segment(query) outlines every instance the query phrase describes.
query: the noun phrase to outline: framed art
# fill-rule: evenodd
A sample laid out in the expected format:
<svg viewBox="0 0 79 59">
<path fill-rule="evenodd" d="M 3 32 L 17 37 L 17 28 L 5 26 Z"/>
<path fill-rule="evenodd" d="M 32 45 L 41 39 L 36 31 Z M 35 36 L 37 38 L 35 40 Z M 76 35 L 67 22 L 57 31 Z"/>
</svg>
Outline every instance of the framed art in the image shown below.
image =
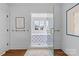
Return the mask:
<svg viewBox="0 0 79 59">
<path fill-rule="evenodd" d="M 25 29 L 25 18 L 23 17 L 16 17 L 15 21 L 15 25 L 16 29 Z"/>
<path fill-rule="evenodd" d="M 66 11 L 66 34 L 68 35 L 75 36 L 79 36 L 79 4 L 76 4 L 76 5 Z"/>
</svg>

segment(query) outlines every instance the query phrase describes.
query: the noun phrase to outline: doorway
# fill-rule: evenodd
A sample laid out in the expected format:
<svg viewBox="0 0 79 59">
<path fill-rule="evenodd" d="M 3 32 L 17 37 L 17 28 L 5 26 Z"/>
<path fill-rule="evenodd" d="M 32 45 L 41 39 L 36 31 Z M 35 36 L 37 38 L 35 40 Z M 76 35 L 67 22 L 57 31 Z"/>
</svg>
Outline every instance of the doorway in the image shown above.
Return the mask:
<svg viewBox="0 0 79 59">
<path fill-rule="evenodd" d="M 49 48 L 47 47 L 52 45 L 53 47 L 53 35 L 52 37 L 53 33 L 53 14 L 51 13 L 32 13 L 31 16 L 31 47 L 36 47 L 45 48 L 43 47 L 47 48 L 45 47 Z"/>
</svg>

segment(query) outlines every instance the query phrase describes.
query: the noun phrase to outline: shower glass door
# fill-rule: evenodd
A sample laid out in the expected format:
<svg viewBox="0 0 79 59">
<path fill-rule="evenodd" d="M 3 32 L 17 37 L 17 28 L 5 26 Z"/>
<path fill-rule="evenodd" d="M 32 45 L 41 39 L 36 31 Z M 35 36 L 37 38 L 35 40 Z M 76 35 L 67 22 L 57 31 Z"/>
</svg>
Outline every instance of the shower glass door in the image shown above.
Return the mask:
<svg viewBox="0 0 79 59">
<path fill-rule="evenodd" d="M 48 18 L 47 16 L 47 43 L 49 50 L 50 48 L 51 55 L 55 55 L 53 53 L 53 45 L 54 33 L 54 25 L 53 18 L 53 14 L 47 14 Z"/>
<path fill-rule="evenodd" d="M 31 47 L 35 48 L 33 47 L 37 48 L 36 47 L 46 48 L 50 48 L 51 47 L 52 49 L 53 45 L 53 15 L 49 13 L 32 13 L 31 16 Z"/>
</svg>

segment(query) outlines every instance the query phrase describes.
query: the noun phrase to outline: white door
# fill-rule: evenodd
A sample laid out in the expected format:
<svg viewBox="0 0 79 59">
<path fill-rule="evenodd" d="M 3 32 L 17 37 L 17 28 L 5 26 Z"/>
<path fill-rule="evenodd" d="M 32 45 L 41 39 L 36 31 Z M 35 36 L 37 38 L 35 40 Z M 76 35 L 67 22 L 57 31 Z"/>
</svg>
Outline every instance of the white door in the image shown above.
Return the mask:
<svg viewBox="0 0 79 59">
<path fill-rule="evenodd" d="M 22 8 L 26 8 L 23 6 L 10 6 L 10 36 L 11 34 L 10 40 L 11 38 L 10 43 L 10 48 L 13 49 L 26 49 L 30 47 L 30 42 L 29 44 L 30 38 L 30 21 L 27 10 Z M 21 9 L 22 9 L 22 10 L 21 11 Z M 25 14 L 25 12 L 26 12 L 26 13 Z"/>
<path fill-rule="evenodd" d="M 0 4 L 0 50 L 2 51 L 10 49 L 9 48 L 9 31 L 8 33 L 9 27 L 9 21 L 8 12 L 8 8 L 7 4 Z"/>
<path fill-rule="evenodd" d="M 25 49 L 29 47 L 25 45 L 28 45 L 29 42 L 27 42 L 27 31 L 25 25 L 26 22 L 25 17 L 17 16 L 19 17 L 15 16 L 16 15 L 10 14 L 14 16 L 11 17 L 12 20 L 10 22 L 10 29 L 11 39 L 10 43 L 11 41 L 11 49 Z"/>
</svg>

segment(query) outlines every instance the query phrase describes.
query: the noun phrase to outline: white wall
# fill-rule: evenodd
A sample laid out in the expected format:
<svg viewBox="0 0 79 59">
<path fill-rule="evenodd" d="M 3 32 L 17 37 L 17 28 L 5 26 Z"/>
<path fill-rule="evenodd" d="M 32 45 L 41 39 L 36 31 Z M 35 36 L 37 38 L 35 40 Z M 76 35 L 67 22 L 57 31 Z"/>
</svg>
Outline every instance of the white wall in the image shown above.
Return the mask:
<svg viewBox="0 0 79 59">
<path fill-rule="evenodd" d="M 79 37 L 72 36 L 66 35 L 66 10 L 67 10 L 76 4 L 77 3 L 74 4 L 71 3 L 67 4 L 62 4 L 62 9 L 63 7 L 62 11 L 62 15 L 63 25 L 62 23 L 63 31 L 63 37 L 62 44 L 62 48 L 65 53 L 69 55 L 79 55 L 79 44 L 78 46 L 79 42 Z"/>
<path fill-rule="evenodd" d="M 8 15 L 8 5 L 3 3 L 4 4 L 0 4 L 0 52 L 3 51 L 4 51 L 9 49 L 9 45 L 7 47 L 7 42 L 9 44 L 9 32 L 7 32 L 7 29 L 9 29 L 9 18 L 5 17 Z"/>
<path fill-rule="evenodd" d="M 10 36 L 11 40 L 10 39 L 11 44 L 10 42 L 11 46 L 10 45 L 11 49 L 16 49 L 21 48 L 19 49 L 25 48 L 29 48 L 30 44 L 31 35 L 29 34 L 31 34 L 30 29 L 30 21 L 32 19 L 30 19 L 32 11 L 34 13 L 53 13 L 53 6 L 54 8 L 54 18 L 55 22 L 54 20 L 55 24 L 55 29 L 57 30 L 61 30 L 59 31 L 55 31 L 54 40 L 54 48 L 56 49 L 60 49 L 61 47 L 61 38 L 62 40 L 61 31 L 62 31 L 61 28 L 61 18 L 60 13 L 61 9 L 60 11 L 61 7 L 60 9 L 60 4 L 47 4 L 43 3 L 45 4 L 9 4 L 10 8 L 10 23 L 11 21 L 10 26 L 11 38 Z M 11 30 L 15 30 L 15 26 L 14 28 L 15 24 L 14 26 L 15 22 L 14 24 L 15 20 L 15 17 L 18 16 L 24 16 L 26 20 L 26 32 L 16 32 Z M 27 31 L 29 28 L 29 32 Z"/>
<path fill-rule="evenodd" d="M 61 45 L 62 35 L 62 24 L 61 20 L 62 22 L 61 16 L 62 18 L 61 13 L 61 4 L 57 4 L 55 5 L 54 6 L 54 31 L 55 29 L 54 33 L 55 31 L 54 36 L 54 41 L 53 39 L 54 43 L 54 49 L 61 49 Z"/>
</svg>

